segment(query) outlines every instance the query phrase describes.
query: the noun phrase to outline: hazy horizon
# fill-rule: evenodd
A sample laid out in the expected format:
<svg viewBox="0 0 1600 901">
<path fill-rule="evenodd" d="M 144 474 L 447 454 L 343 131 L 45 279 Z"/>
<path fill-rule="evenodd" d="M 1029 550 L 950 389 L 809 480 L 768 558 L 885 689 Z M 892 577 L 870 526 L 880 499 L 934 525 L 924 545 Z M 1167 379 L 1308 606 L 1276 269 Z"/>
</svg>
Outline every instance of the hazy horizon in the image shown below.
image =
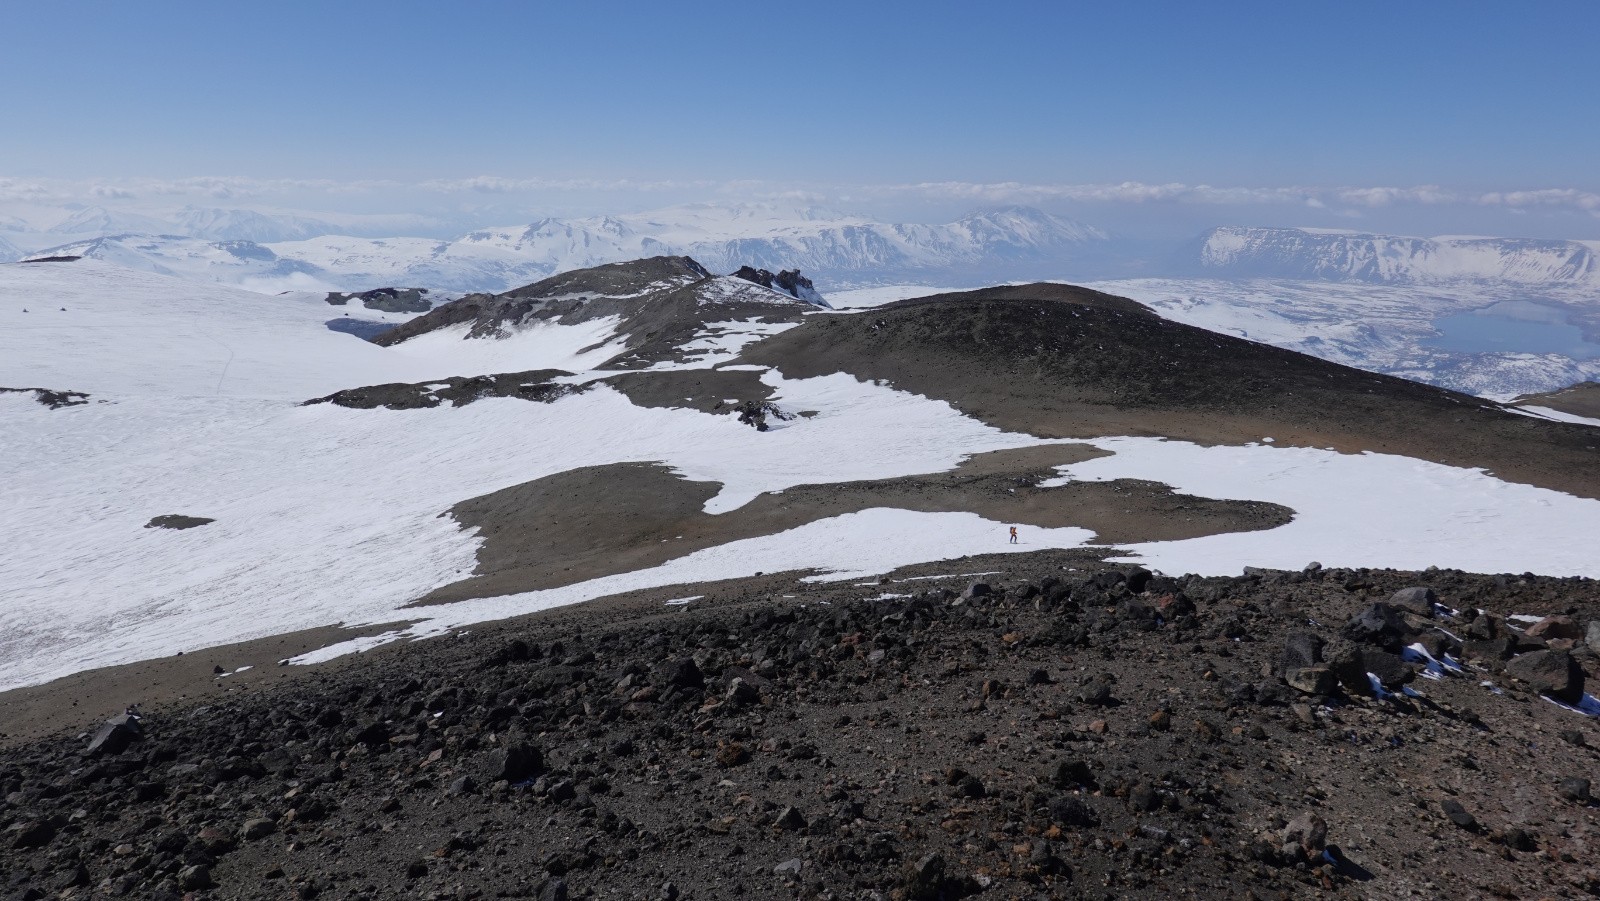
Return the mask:
<svg viewBox="0 0 1600 901">
<path fill-rule="evenodd" d="M 45 4 L 7 10 L 19 40 L 0 61 L 0 76 L 19 88 L 0 99 L 0 229 L 43 231 L 85 206 L 160 218 L 188 206 L 314 217 L 352 234 L 451 237 L 477 227 L 652 209 L 693 201 L 813 204 L 888 221 L 945 222 L 975 208 L 1022 203 L 1132 237 L 1180 239 L 1218 225 L 1293 225 L 1401 234 L 1600 238 L 1600 123 L 1580 112 L 1590 105 L 1591 44 L 1600 6 L 1556 1 L 1532 12 L 1434 2 L 1313 6 L 1240 1 L 1222 8 L 1160 2 L 1092 7 L 1022 3 L 815 4 L 803 10 L 718 3 L 613 9 L 485 3 L 454 9 L 419 3 L 213 5 L 185 2 L 106 6 L 67 21 Z"/>
</svg>

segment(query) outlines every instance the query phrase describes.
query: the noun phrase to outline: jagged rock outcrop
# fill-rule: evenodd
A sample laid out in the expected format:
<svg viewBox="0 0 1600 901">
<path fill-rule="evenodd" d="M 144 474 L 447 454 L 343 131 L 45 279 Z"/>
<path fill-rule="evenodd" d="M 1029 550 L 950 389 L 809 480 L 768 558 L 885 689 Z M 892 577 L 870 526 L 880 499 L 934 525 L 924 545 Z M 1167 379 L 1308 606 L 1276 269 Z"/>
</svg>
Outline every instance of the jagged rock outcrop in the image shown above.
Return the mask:
<svg viewBox="0 0 1600 901">
<path fill-rule="evenodd" d="M 327 396 L 305 401 L 303 406 L 327 403 L 353 409 L 370 409 L 383 408 L 397 410 L 435 408 L 446 402 L 456 408 L 490 397 L 508 397 L 547 404 L 564 397 L 587 390 L 588 386 L 552 382 L 555 377 L 570 374 L 557 370 L 536 370 L 527 372 L 507 373 L 468 377 L 451 377 L 424 383 L 388 383 L 343 390 Z"/>
<path fill-rule="evenodd" d="M 88 403 L 89 394 L 83 392 L 69 391 L 62 391 L 38 388 L 0 388 L 0 393 L 32 393 L 37 402 L 51 409 L 57 409 L 82 405 Z"/>
<path fill-rule="evenodd" d="M 742 266 L 733 276 L 788 294 L 798 299 L 826 307 L 826 302 L 815 288 L 813 282 L 804 276 L 797 270 L 782 270 L 776 275 L 765 269 L 759 269 L 749 266 Z"/>
<path fill-rule="evenodd" d="M 325 301 L 331 305 L 344 306 L 352 300 L 360 300 L 363 306 L 369 309 L 394 313 L 424 313 L 433 307 L 427 296 L 430 292 L 425 288 L 402 288 L 386 287 L 366 291 L 349 293 L 329 292 Z"/>
</svg>

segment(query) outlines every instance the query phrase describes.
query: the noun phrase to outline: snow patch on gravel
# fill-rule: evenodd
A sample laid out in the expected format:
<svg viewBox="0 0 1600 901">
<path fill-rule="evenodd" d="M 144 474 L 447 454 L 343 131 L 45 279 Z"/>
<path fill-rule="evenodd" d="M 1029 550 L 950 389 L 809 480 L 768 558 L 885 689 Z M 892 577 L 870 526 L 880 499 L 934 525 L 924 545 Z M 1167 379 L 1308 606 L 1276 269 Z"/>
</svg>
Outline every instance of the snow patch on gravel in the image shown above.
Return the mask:
<svg viewBox="0 0 1600 901">
<path fill-rule="evenodd" d="M 1236 574 L 1245 566 L 1298 570 L 1313 557 L 1328 566 L 1422 569 L 1430 565 L 1479 572 L 1537 572 L 1548 575 L 1600 577 L 1600 557 L 1573 536 L 1600 534 L 1600 501 L 1500 480 L 1483 472 L 1387 454 L 1344 454 L 1320 449 L 1264 445 L 1205 447 L 1187 442 L 1122 436 L 1088 442 L 1113 454 L 1059 468 L 1063 475 L 1042 485 L 1127 478 L 1162 482 L 1181 492 L 1212 498 L 1269 501 L 1297 511 L 1291 523 L 1269 530 L 1127 545 L 1133 555 L 1124 558 L 1171 573 Z"/>
<path fill-rule="evenodd" d="M 45 681 L 68 673 L 338 623 L 396 621 L 403 604 L 473 571 L 479 541 L 441 514 L 460 501 L 582 466 L 644 461 L 662 461 L 687 480 L 720 482 L 707 512 L 732 511 L 762 493 L 804 484 L 887 478 L 952 469 L 970 454 L 1040 443 L 1032 436 L 995 430 L 939 402 L 836 374 L 796 382 L 765 372 L 778 404 L 819 414 L 762 434 L 727 416 L 636 406 L 608 386 L 546 404 L 506 398 L 424 410 L 354 410 L 332 405 L 301 407 L 268 398 L 123 396 L 117 402 L 50 411 L 28 399 L 0 407 L 6 452 L 0 455 L 0 582 L 0 689 Z M 150 516 L 179 509 L 218 520 L 204 530 L 147 530 Z M 1004 526 L 994 525 L 937 545 L 954 558 L 986 547 Z M 881 572 L 871 556 L 840 556 L 839 568 Z M 865 547 L 889 548 L 908 536 L 890 533 L 860 539 Z M 772 552 L 760 570 L 786 570 L 784 555 Z M 831 561 L 812 554 L 804 568 L 832 569 Z M 884 550 L 887 569 L 901 559 Z"/>
<path fill-rule="evenodd" d="M 772 535 L 740 540 L 699 551 L 655 567 L 546 590 L 406 610 L 420 618 L 407 626 L 384 634 L 389 639 L 434 637 L 473 623 L 497 620 L 637 590 L 745 577 L 761 572 L 820 570 L 819 581 L 846 581 L 889 571 L 898 567 L 953 558 L 966 554 L 1024 552 L 1021 546 L 1007 544 L 1005 526 L 970 513 L 928 513 L 889 508 L 874 508 L 817 521 Z M 1079 547 L 1094 534 L 1083 528 L 1034 529 L 1036 544 L 1032 547 Z M 320 662 L 334 655 L 374 647 L 372 638 L 363 638 L 292 659 L 296 663 Z"/>
</svg>

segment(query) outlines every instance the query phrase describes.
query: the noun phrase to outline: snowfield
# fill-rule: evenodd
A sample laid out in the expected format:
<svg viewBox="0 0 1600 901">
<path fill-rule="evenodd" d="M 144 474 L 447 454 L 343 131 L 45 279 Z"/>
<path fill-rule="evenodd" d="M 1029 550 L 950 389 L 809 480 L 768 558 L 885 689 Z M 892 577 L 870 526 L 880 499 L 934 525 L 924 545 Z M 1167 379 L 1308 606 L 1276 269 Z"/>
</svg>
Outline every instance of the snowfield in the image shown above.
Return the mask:
<svg viewBox="0 0 1600 901">
<path fill-rule="evenodd" d="M 795 381 L 763 371 L 780 408 L 817 413 L 761 434 L 726 415 L 636 406 L 605 385 L 547 404 L 495 397 L 464 406 L 402 411 L 299 405 L 305 399 L 364 384 L 561 367 L 592 381 L 591 367 L 616 351 L 614 321 L 536 326 L 505 340 L 464 340 L 448 330 L 385 349 L 324 326 L 342 312 L 309 295 L 253 295 L 87 260 L 73 264 L 0 265 L 0 386 L 88 391 L 89 403 L 51 411 L 23 393 L 0 397 L 0 689 L 42 682 L 73 672 L 331 624 L 400 624 L 386 636 L 309 655 L 314 660 L 399 637 L 434 635 L 476 623 L 641 588 L 797 570 L 823 578 L 861 578 L 910 564 L 977 554 L 1078 546 L 1093 537 L 1084 529 L 1023 530 L 1023 544 L 1008 546 L 1005 525 L 970 514 L 871 509 L 696 552 L 662 565 L 545 591 L 407 610 L 404 604 L 471 571 L 479 541 L 441 513 L 463 500 L 577 467 L 659 460 L 687 479 L 721 485 L 705 509 L 713 514 L 738 509 L 759 494 L 804 485 L 947 471 L 972 454 L 1053 442 L 987 426 L 940 402 L 839 374 Z M 1204 448 L 1179 442 L 1110 437 L 1092 442 L 1115 455 L 1064 468 L 1065 479 L 1147 478 L 1208 497 L 1270 500 L 1296 509 L 1295 521 L 1275 530 L 1133 546 L 1136 559 L 1169 572 L 1236 573 L 1245 565 L 1298 568 L 1314 558 L 1328 565 L 1444 566 L 1600 577 L 1600 562 L 1571 536 L 1600 534 L 1600 503 L 1404 458 L 1265 446 Z M 700 367 L 713 365 L 768 326 L 719 321 L 696 344 Z M 144 528 L 164 513 L 209 517 L 216 522 L 184 531 Z"/>
<path fill-rule="evenodd" d="M 471 572 L 478 541 L 438 515 L 459 501 L 573 468 L 629 461 L 664 461 L 687 479 L 723 483 L 708 512 L 735 509 L 761 493 L 808 483 L 869 479 L 952 468 L 967 454 L 1033 443 L 1034 438 L 992 430 L 939 403 L 835 376 L 781 385 L 776 403 L 820 414 L 763 435 L 732 417 L 637 407 L 605 386 L 549 404 L 495 398 L 456 408 L 404 411 L 360 410 L 247 399 L 192 401 L 134 397 L 54 411 L 15 395 L 0 410 L 8 445 L 0 463 L 0 502 L 13 513 L 1 527 L 0 688 L 93 667 L 345 621 L 390 621 L 405 602 Z M 143 528 L 152 517 L 169 513 L 211 517 L 216 523 L 184 531 Z M 877 426 L 900 439 L 862 456 L 860 436 Z"/>
<path fill-rule="evenodd" d="M 1131 478 L 1162 482 L 1181 492 L 1210 497 L 1245 498 L 1282 504 L 1296 511 L 1294 521 L 1272 530 L 1130 545 L 1130 559 L 1169 573 L 1237 574 L 1243 565 L 1296 570 L 1313 561 L 1332 567 L 1423 569 L 1431 565 L 1477 572 L 1537 572 L 1542 574 L 1600 576 L 1600 567 L 1587 543 L 1573 537 L 1600 533 L 1600 502 L 1531 486 L 1504 482 L 1482 472 L 1387 454 L 1343 454 L 1328 450 L 1263 445 L 1206 447 L 1178 441 L 1124 436 L 1090 442 L 1115 455 L 1061 468 L 1063 478 L 1046 484 Z"/>
</svg>

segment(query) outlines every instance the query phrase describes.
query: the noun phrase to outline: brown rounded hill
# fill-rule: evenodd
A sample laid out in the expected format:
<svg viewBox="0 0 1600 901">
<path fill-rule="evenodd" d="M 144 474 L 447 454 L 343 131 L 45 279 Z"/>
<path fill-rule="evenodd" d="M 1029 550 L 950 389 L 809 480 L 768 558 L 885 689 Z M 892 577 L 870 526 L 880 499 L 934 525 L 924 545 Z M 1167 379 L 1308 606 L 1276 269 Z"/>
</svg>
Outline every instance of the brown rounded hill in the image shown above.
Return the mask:
<svg viewBox="0 0 1600 901">
<path fill-rule="evenodd" d="M 738 362 L 772 366 L 791 379 L 843 372 L 949 402 L 963 412 L 998 427 L 1048 437 L 1161 436 L 1212 444 L 1239 444 L 1271 437 L 1281 445 L 1328 447 L 1347 453 L 1382 452 L 1489 470 L 1499 477 L 1593 498 L 1600 497 L 1600 437 L 1590 427 L 1543 421 L 1516 414 L 1485 399 L 1340 365 L 1306 355 L 1169 321 L 1132 300 L 1068 285 L 1042 283 L 992 288 L 902 301 L 860 315 L 811 315 L 799 326 L 747 348 Z"/>
</svg>

